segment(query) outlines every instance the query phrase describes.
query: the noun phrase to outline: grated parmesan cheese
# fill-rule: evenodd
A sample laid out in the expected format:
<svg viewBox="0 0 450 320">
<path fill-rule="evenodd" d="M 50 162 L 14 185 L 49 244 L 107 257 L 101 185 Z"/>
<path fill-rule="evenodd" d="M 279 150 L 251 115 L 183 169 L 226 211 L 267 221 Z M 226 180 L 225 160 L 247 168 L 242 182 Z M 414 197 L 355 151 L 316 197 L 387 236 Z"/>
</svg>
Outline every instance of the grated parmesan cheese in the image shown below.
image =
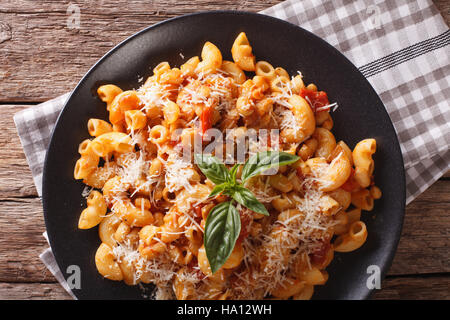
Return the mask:
<svg viewBox="0 0 450 320">
<path fill-rule="evenodd" d="M 175 153 L 170 153 L 170 154 L 165 165 L 165 182 L 167 187 L 170 192 L 174 192 L 184 188 L 189 191 L 193 190 L 190 180 L 192 179 L 195 173 L 193 165 L 189 162 L 187 162 L 181 157 L 180 157 Z"/>
</svg>

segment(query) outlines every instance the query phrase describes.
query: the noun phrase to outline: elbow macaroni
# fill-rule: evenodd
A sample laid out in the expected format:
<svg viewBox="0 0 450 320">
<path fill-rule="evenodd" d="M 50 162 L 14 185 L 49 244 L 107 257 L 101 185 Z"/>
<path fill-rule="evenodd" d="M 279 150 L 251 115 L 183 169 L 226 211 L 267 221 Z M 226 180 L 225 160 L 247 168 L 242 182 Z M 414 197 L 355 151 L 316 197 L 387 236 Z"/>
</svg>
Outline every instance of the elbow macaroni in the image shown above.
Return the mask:
<svg viewBox="0 0 450 320">
<path fill-rule="evenodd" d="M 78 225 L 79 229 L 89 229 L 96 226 L 102 221 L 106 213 L 107 209 L 105 200 L 100 192 L 96 191 L 92 191 L 87 199 L 87 208 L 83 210 L 80 216 L 79 223 Z"/>
<path fill-rule="evenodd" d="M 361 187 L 365 188 L 369 186 L 371 181 L 371 176 L 374 170 L 374 162 L 372 156 L 376 150 L 376 143 L 375 139 L 366 139 L 359 142 L 355 147 L 352 154 L 355 167 L 355 178 Z"/>
<path fill-rule="evenodd" d="M 234 62 L 244 71 L 255 71 L 255 57 L 252 53 L 252 49 L 245 33 L 241 32 L 237 37 L 234 42 L 231 50 Z"/>
<path fill-rule="evenodd" d="M 200 57 L 194 56 L 177 68 L 166 62 L 159 63 L 140 89 L 125 91 L 113 84 L 101 85 L 96 92 L 109 113 L 109 121 L 91 118 L 87 125 L 90 138 L 82 141 L 78 147 L 80 157 L 75 164 L 74 177 L 92 188 L 87 198 L 87 206 L 80 214 L 78 228 L 87 229 L 97 226 L 101 243 L 95 255 L 95 264 L 99 273 L 105 278 L 133 285 L 140 283 L 155 283 L 161 292 L 170 292 L 170 297 L 180 299 L 283 299 L 307 300 L 313 296 L 314 286 L 326 284 L 329 276 L 325 269 L 332 262 L 335 252 L 350 252 L 362 246 L 368 237 L 366 225 L 361 220 L 362 210 L 371 211 L 375 200 L 382 196 L 381 190 L 373 184 L 375 139 L 363 139 L 352 150 L 343 140 L 336 143 L 327 95 L 312 83 L 305 85 L 302 74 L 291 77 L 287 70 L 264 61 L 257 62 L 246 34 L 242 32 L 236 38 L 231 49 L 233 61 L 223 60 L 221 50 L 211 42 L 205 42 Z M 203 234 L 207 217 L 215 205 L 229 198 L 223 194 L 208 198 L 214 186 L 194 165 L 179 158 L 180 149 L 194 150 L 195 139 L 206 128 L 233 129 L 227 137 L 233 145 L 240 145 L 253 129 L 279 129 L 279 149 L 300 156 L 295 164 L 280 167 L 276 174 L 251 178 L 246 185 L 270 212 L 269 218 L 240 206 L 241 232 L 233 251 L 220 269 L 212 275 L 204 244 Z M 235 174 L 240 179 L 243 170 L 240 166 Z M 244 71 L 255 73 L 249 79 Z M 273 145 L 266 145 L 264 150 L 269 150 Z"/>
</svg>

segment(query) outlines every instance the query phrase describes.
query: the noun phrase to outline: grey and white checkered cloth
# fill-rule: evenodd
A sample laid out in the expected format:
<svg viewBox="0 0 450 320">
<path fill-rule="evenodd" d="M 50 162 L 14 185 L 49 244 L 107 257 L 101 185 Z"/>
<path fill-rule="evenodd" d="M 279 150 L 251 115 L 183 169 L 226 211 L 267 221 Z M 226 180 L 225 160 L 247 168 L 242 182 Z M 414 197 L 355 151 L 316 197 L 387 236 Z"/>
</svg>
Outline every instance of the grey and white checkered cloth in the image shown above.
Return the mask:
<svg viewBox="0 0 450 320">
<path fill-rule="evenodd" d="M 450 63 L 449 58 L 450 31 L 437 9 L 430 0 L 409 0 L 387 1 L 361 0 L 357 1 L 337 0 L 328 1 L 312 0 L 289 0 L 261 12 L 296 24 L 314 33 L 334 46 L 355 64 L 366 77 L 380 96 L 388 112 L 396 130 L 400 142 L 405 167 L 407 190 L 407 203 L 409 203 L 450 169 L 450 109 L 449 105 L 450 91 Z M 19 112 L 13 117 L 39 194 L 41 194 L 42 172 L 45 153 L 55 121 L 68 96 L 67 94 Z M 61 273 L 58 269 L 49 248 L 40 257 L 66 289 L 70 292 Z"/>
</svg>

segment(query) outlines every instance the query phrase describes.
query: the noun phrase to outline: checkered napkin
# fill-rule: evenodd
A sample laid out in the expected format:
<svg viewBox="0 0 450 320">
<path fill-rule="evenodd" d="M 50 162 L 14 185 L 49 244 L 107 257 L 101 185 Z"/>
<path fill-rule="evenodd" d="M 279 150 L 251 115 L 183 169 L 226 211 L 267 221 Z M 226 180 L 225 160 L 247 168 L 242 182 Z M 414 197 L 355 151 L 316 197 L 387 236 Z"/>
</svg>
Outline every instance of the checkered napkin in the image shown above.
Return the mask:
<svg viewBox="0 0 450 320">
<path fill-rule="evenodd" d="M 334 46 L 355 64 L 372 85 L 381 98 L 395 127 L 400 143 L 405 166 L 408 204 L 450 169 L 450 109 L 448 101 L 450 97 L 450 64 L 449 58 L 450 31 L 436 8 L 430 0 L 371 1 L 367 0 L 352 1 L 340 0 L 325 1 L 315 0 L 289 0 L 261 12 L 279 18 L 300 26 L 314 33 Z M 17 113 L 14 117 L 16 125 L 39 195 L 41 194 L 42 172 L 45 153 L 55 121 L 68 96 L 67 94 Z M 51 250 L 47 249 L 40 257 L 70 294 L 71 293 L 54 260 Z"/>
</svg>

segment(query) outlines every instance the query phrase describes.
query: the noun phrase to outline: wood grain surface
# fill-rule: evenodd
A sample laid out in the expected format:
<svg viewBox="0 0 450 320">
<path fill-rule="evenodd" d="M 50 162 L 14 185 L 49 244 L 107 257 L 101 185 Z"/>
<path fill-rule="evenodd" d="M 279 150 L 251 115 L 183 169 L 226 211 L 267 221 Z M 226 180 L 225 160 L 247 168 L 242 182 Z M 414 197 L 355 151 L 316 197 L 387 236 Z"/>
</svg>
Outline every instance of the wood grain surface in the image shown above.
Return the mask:
<svg viewBox="0 0 450 320">
<path fill-rule="evenodd" d="M 280 2 L 280 0 L 223 0 L 213 1 L 209 0 L 97 1 L 75 1 L 81 9 L 80 29 L 67 29 L 67 22 L 69 1 L 51 1 L 1 0 L 0 8 L 0 124 L 3 129 L 0 133 L 0 299 L 71 299 L 37 257 L 48 246 L 42 234 L 45 230 L 41 205 L 15 129 L 12 117 L 14 113 L 35 104 L 55 97 L 72 89 L 92 64 L 116 44 L 136 32 L 154 23 L 183 14 L 207 10 L 236 9 L 257 12 Z M 450 299 L 450 258 L 448 249 L 450 245 L 450 174 L 449 172 L 407 207 L 401 240 L 392 266 L 382 286 L 374 295 L 374 299 Z M 450 18 L 450 0 L 434 0 L 448 25 Z"/>
</svg>

